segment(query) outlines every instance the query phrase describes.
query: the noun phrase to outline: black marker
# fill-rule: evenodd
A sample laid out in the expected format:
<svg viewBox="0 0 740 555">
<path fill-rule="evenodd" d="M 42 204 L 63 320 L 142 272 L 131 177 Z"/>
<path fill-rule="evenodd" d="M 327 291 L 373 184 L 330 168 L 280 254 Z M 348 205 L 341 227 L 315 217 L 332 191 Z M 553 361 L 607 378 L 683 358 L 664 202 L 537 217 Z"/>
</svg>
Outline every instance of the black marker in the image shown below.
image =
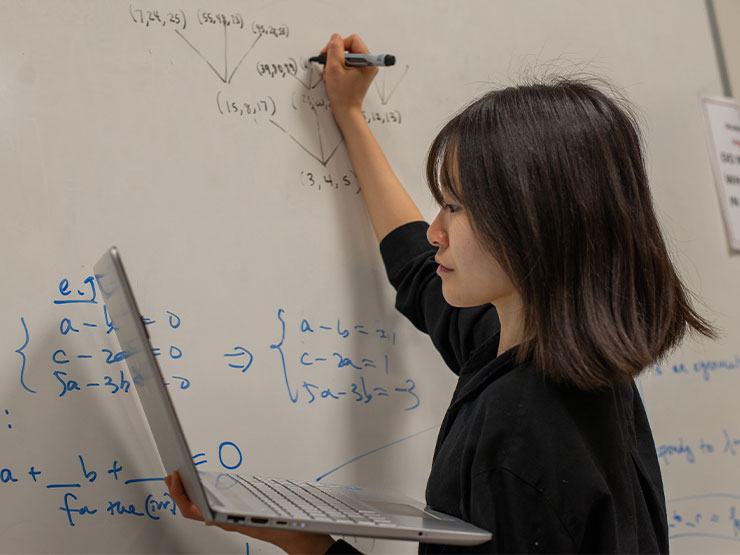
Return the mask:
<svg viewBox="0 0 740 555">
<path fill-rule="evenodd" d="M 345 65 L 349 67 L 382 66 L 393 66 L 395 63 L 395 56 L 388 54 L 365 54 L 345 53 Z M 320 55 L 309 58 L 309 62 L 316 62 L 320 64 L 326 64 L 326 57 L 325 53 Z"/>
</svg>

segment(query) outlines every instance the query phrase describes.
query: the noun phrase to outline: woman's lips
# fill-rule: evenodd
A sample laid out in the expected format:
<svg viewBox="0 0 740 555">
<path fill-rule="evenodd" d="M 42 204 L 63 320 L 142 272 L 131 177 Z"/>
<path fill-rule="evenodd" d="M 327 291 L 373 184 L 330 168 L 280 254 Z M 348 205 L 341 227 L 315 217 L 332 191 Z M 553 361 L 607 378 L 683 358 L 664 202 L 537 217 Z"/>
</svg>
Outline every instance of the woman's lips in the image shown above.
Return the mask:
<svg viewBox="0 0 740 555">
<path fill-rule="evenodd" d="M 435 258 L 435 262 L 439 265 L 436 272 L 441 275 L 444 274 L 454 271 L 451 268 L 447 267 L 440 262 L 440 261 Z"/>
</svg>

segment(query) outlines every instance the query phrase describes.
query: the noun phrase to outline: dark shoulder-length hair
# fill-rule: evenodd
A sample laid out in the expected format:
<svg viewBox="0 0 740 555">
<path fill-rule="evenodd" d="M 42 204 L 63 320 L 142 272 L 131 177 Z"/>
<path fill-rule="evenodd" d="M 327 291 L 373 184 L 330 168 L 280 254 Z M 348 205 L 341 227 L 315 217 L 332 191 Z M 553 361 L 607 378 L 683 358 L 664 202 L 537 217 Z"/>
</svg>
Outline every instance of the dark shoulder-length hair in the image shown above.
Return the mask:
<svg viewBox="0 0 740 555">
<path fill-rule="evenodd" d="M 460 201 L 467 211 L 475 232 L 516 285 L 524 304 L 524 338 L 517 355 L 520 361 L 532 357 L 537 368 L 552 380 L 588 390 L 630 379 L 679 343 L 690 328 L 708 337 L 715 337 L 715 329 L 693 309 L 689 294 L 671 262 L 653 208 L 636 121 L 628 105 L 586 81 L 561 79 L 492 91 L 472 103 L 445 125 L 430 147 L 427 162 L 427 179 L 432 193 L 440 204 L 443 191 Z"/>
</svg>

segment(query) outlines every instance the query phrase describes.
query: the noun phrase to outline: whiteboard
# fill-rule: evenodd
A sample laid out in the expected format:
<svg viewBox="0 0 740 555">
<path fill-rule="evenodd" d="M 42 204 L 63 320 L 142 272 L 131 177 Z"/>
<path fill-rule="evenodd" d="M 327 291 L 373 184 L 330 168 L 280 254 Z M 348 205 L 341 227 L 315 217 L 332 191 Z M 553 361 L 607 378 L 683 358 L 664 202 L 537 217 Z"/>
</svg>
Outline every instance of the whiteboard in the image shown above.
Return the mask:
<svg viewBox="0 0 740 555">
<path fill-rule="evenodd" d="M 724 332 L 719 342 L 690 341 L 640 380 L 664 472 L 674 553 L 740 552 L 740 452 L 739 258 L 728 254 L 704 136 L 698 93 L 718 93 L 720 85 L 703 1 L 691 1 L 343 2 L 334 1 L 210 2 L 133 0 L 128 2 L 3 2 L 0 6 L 0 161 L 3 177 L 0 229 L 0 445 L 0 550 L 5 553 L 235 553 L 275 551 L 265 544 L 203 527 L 173 515 L 149 435 L 141 431 L 142 418 L 91 276 L 93 262 L 113 243 L 120 248 L 198 467 L 392 488 L 422 499 L 437 430 L 456 382 L 426 339 L 393 311 L 393 299 L 340 134 L 332 121 L 318 71 L 305 63 L 336 32 L 359 32 L 373 50 L 395 54 L 399 64 L 381 70 L 366 100 L 366 115 L 395 169 L 428 218 L 436 212 L 423 181 L 424 154 L 434 134 L 454 111 L 477 94 L 547 68 L 585 68 L 617 81 L 641 111 L 654 199 L 682 275 L 701 300 L 701 308 Z M 360 540 L 359 547 L 376 552 L 415 552 L 415 544 Z"/>
</svg>

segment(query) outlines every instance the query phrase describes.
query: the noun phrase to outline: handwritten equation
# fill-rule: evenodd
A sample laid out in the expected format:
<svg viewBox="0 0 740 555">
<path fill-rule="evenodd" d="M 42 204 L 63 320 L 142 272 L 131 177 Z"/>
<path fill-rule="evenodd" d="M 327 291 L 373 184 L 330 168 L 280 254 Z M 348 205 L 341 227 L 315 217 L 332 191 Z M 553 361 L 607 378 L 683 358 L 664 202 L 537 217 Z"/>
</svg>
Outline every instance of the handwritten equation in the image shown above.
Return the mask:
<svg viewBox="0 0 740 555">
<path fill-rule="evenodd" d="M 376 404 L 385 399 L 395 399 L 394 406 L 410 412 L 421 404 L 420 390 L 415 381 L 393 370 L 393 357 L 398 341 L 397 333 L 383 325 L 306 315 L 294 321 L 290 321 L 291 313 L 281 308 L 276 311 L 273 325 L 275 341 L 259 345 L 253 338 L 234 343 L 213 353 L 214 366 L 229 372 L 251 375 L 256 355 L 262 358 L 260 380 L 277 379 L 283 382 L 289 403 L 313 406 L 330 401 L 349 401 L 361 405 Z M 49 342 L 46 334 L 42 350 L 34 350 L 36 343 L 25 317 L 19 318 L 23 342 L 14 352 L 19 356 L 18 376 L 21 388 L 27 393 L 37 395 L 43 379 L 47 393 L 54 388 L 56 398 L 68 400 L 77 398 L 87 392 L 98 391 L 113 395 L 127 394 L 133 391 L 131 378 L 125 366 L 125 354 L 112 339 L 99 346 L 115 330 L 115 324 L 99 296 L 94 278 L 90 275 L 75 285 L 66 277 L 58 281 L 56 296 L 50 300 L 56 314 L 54 326 L 56 343 Z M 182 335 L 183 317 L 175 311 L 165 310 L 162 314 L 142 318 L 143 326 L 162 329 L 169 340 L 163 345 L 152 345 L 152 354 L 179 365 L 187 358 Z M 165 376 L 165 385 L 181 391 L 191 391 L 194 379 L 184 371 Z M 12 429 L 9 408 L 2 408 L 8 428 Z M 29 378 L 30 367 L 34 368 L 33 379 Z M 31 351 L 35 353 L 33 362 L 29 359 Z"/>
<path fill-rule="evenodd" d="M 740 495 L 725 493 L 712 493 L 667 500 L 669 536 L 673 542 L 682 538 L 699 537 L 740 542 Z"/>
<path fill-rule="evenodd" d="M 77 454 L 71 455 L 72 467 L 76 466 L 76 471 L 60 478 L 57 469 L 62 461 L 56 460 L 51 470 L 37 463 L 14 468 L 0 465 L 0 494 L 6 496 L 15 488 L 36 487 L 59 493 L 59 497 L 50 497 L 51 508 L 58 511 L 69 527 L 74 528 L 82 521 L 95 517 L 136 517 L 157 521 L 163 516 L 177 515 L 177 509 L 164 485 L 164 478 L 160 476 L 146 477 L 131 475 L 120 457 L 111 456 L 107 464 L 97 466 L 90 462 L 94 457 L 90 455 Z M 213 466 L 217 459 L 221 469 L 233 471 L 242 467 L 244 459 L 242 450 L 234 441 L 222 441 L 215 450 L 215 455 L 210 457 L 203 451 L 192 456 L 195 467 L 209 463 Z M 100 502 L 99 490 L 103 490 L 108 498 Z M 141 484 L 154 484 L 154 488 L 141 486 Z"/>
<path fill-rule="evenodd" d="M 56 459 L 53 472 L 47 473 L 42 464 L 34 464 L 12 467 L 0 465 L 0 494 L 10 493 L 15 488 L 36 487 L 59 493 L 59 497 L 50 498 L 51 509 L 60 511 L 59 515 L 71 529 L 83 521 L 88 522 L 92 518 L 116 517 L 139 518 L 158 521 L 164 516 L 176 516 L 177 508 L 168 492 L 163 486 L 164 478 L 159 476 L 143 477 L 129 473 L 121 457 L 110 456 L 106 464 L 96 466 L 91 455 L 70 455 L 74 471 L 60 480 L 57 470 L 60 461 Z M 213 470 L 218 459 L 218 471 L 237 472 L 245 470 L 245 459 L 243 450 L 235 441 L 224 440 L 209 455 L 205 450 L 192 455 L 193 466 L 207 465 Z M 370 449 L 326 471 L 316 478 L 316 482 L 359 460 L 439 428 L 434 426 Z M 99 491 L 104 489 L 102 502 Z"/>
<path fill-rule="evenodd" d="M 275 339 L 260 345 L 248 337 L 224 349 L 214 348 L 211 360 L 228 375 L 260 380 L 273 379 L 284 385 L 284 402 L 291 406 L 314 407 L 341 402 L 357 408 L 384 403 L 406 413 L 419 407 L 422 398 L 419 386 L 394 368 L 394 354 L 401 340 L 397 332 L 388 325 L 351 320 L 338 316 L 315 315 L 279 308 L 265 333 Z M 135 385 L 125 366 L 126 356 L 114 340 L 116 324 L 105 307 L 93 276 L 49 280 L 50 297 L 40 301 L 51 309 L 52 320 L 37 325 L 23 317 L 19 317 L 20 342 L 14 350 L 18 361 L 18 382 L 20 391 L 29 396 L 48 396 L 63 403 L 86 402 L 87 395 L 133 395 Z M 130 454 L 86 452 L 84 447 L 51 460 L 29 460 L 27 464 L 0 454 L 0 494 L 10 500 L 31 489 L 44 490 L 44 508 L 57 516 L 66 527 L 80 534 L 104 522 L 160 521 L 175 517 L 178 511 L 160 476 L 140 476 L 138 466 L 126 461 Z M 188 358 L 187 335 L 182 331 L 190 321 L 179 311 L 168 309 L 142 317 L 142 324 L 168 340 L 152 347 L 153 354 L 179 364 Z M 194 466 L 208 465 L 230 472 L 244 470 L 246 456 L 236 441 L 228 440 L 219 442 L 213 450 L 193 452 Z M 366 451 L 325 471 L 317 481 L 358 460 L 437 428 L 436 426 Z M 25 432 L 14 424 L 24 411 L 17 408 L 0 407 L 0 425 L 5 429 L 6 439 Z M 201 387 L 203 380 L 193 380 L 184 373 L 167 376 L 167 386 L 189 392 Z"/>
<path fill-rule="evenodd" d="M 52 346 L 53 350 L 48 360 L 35 360 L 34 365 L 38 368 L 50 368 L 50 371 L 34 372 L 34 379 L 50 378 L 57 387 L 57 397 L 68 399 L 85 391 L 102 390 L 110 394 L 129 393 L 132 383 L 120 363 L 126 358 L 122 350 L 105 347 L 94 349 L 88 346 L 96 344 L 95 334 L 110 335 L 114 330 L 114 325 L 103 302 L 99 298 L 94 276 L 88 276 L 74 287 L 66 277 L 58 282 L 58 295 L 50 302 L 58 310 L 56 332 L 57 344 Z M 38 383 L 31 383 L 28 377 L 30 361 L 28 353 L 35 345 L 30 328 L 24 316 L 20 320 L 24 341 L 14 352 L 20 356 L 19 378 L 22 389 L 31 394 L 38 394 Z M 179 330 L 183 321 L 177 313 L 167 310 L 159 319 L 143 317 L 144 326 L 166 325 L 170 330 Z M 173 360 L 183 359 L 183 350 L 180 345 L 171 344 L 164 347 L 155 346 L 151 349 L 155 357 L 165 356 Z M 170 375 L 165 383 L 186 391 L 191 385 L 190 378 L 182 375 Z M 48 346 L 48 339 L 44 339 L 44 346 Z"/>
<path fill-rule="evenodd" d="M 285 309 L 279 308 L 276 315 L 280 330 L 279 341 L 269 346 L 278 355 L 287 394 L 291 403 L 311 405 L 326 401 L 348 400 L 360 404 L 376 403 L 383 399 L 400 397 L 406 411 L 415 410 L 421 403 L 420 393 L 414 380 L 397 376 L 391 369 L 391 355 L 397 343 L 396 332 L 383 328 L 375 327 L 360 323 L 345 324 L 339 319 L 330 322 L 301 318 L 291 322 Z M 324 348 L 324 340 L 313 349 L 312 343 L 321 336 L 330 336 L 334 342 L 334 348 Z M 346 351 L 356 344 L 368 350 L 362 354 L 351 355 Z M 322 380 L 323 375 L 339 377 L 341 385 L 335 385 Z M 320 370 L 333 370 L 332 374 L 325 374 Z M 354 339 L 356 343 L 348 343 L 348 339 Z"/>
</svg>

